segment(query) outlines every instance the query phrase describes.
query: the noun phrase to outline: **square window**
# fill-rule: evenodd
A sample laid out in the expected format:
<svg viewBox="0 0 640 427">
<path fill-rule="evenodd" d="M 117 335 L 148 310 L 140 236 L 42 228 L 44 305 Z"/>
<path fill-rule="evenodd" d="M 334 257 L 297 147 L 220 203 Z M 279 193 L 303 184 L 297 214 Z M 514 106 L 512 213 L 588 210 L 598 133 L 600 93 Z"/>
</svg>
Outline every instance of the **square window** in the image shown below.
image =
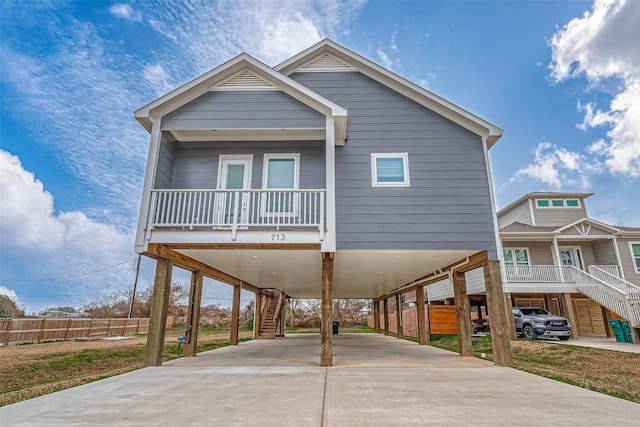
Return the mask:
<svg viewBox="0 0 640 427">
<path fill-rule="evenodd" d="M 549 207 L 550 205 L 550 204 L 549 200 L 540 199 L 536 200 L 537 207 Z"/>
<path fill-rule="evenodd" d="M 297 193 L 292 190 L 297 190 L 299 185 L 299 174 L 300 154 L 264 154 L 263 173 L 263 179 L 262 188 L 269 191 L 265 191 L 261 196 L 262 216 L 289 216 L 296 215 L 297 211 L 298 197 Z"/>
<path fill-rule="evenodd" d="M 372 187 L 410 187 L 408 161 L 408 153 L 371 153 L 372 183 Z"/>
<path fill-rule="evenodd" d="M 566 200 L 566 206 L 569 207 L 579 207 L 580 205 L 578 200 L 576 199 L 570 199 Z"/>
<path fill-rule="evenodd" d="M 555 207 L 564 207 L 564 201 L 562 200 L 552 200 L 552 206 Z"/>
</svg>

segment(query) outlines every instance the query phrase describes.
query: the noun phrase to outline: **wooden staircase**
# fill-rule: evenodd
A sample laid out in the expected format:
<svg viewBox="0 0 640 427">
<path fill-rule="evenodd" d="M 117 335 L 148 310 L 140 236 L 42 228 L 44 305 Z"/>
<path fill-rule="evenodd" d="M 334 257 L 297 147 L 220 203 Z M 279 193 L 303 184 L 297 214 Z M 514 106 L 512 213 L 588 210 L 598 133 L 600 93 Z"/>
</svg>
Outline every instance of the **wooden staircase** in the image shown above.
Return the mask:
<svg viewBox="0 0 640 427">
<path fill-rule="evenodd" d="M 285 294 L 277 290 L 273 289 L 265 292 L 262 297 L 263 301 L 260 308 L 260 321 L 258 337 L 260 339 L 274 339 L 278 336 L 284 336 L 283 330 L 278 334 L 280 323 L 284 309 L 285 301 Z"/>
</svg>

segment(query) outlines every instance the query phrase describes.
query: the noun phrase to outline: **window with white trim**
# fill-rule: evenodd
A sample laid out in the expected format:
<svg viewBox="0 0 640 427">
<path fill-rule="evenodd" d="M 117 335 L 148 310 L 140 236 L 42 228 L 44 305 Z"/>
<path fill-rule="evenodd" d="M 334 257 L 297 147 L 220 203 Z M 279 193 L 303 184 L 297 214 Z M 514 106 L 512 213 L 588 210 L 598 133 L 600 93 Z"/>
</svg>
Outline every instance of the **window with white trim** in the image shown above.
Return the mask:
<svg viewBox="0 0 640 427">
<path fill-rule="evenodd" d="M 550 208 L 579 208 L 581 207 L 579 199 L 536 199 L 536 207 L 545 209 Z"/>
<path fill-rule="evenodd" d="M 372 187 L 410 187 L 408 153 L 371 153 L 371 160 Z"/>
<path fill-rule="evenodd" d="M 503 248 L 503 257 L 507 276 L 520 275 L 531 275 L 530 264 L 530 257 L 528 248 Z"/>
<path fill-rule="evenodd" d="M 630 242 L 629 244 L 633 263 L 634 269 L 636 273 L 640 274 L 640 242 Z"/>
<path fill-rule="evenodd" d="M 274 190 L 263 195 L 262 200 L 262 211 L 263 215 L 295 215 L 297 197 L 296 193 L 291 191 L 299 188 L 299 174 L 300 154 L 279 154 L 264 154 L 263 169 L 263 179 L 262 188 L 266 190 Z"/>
</svg>

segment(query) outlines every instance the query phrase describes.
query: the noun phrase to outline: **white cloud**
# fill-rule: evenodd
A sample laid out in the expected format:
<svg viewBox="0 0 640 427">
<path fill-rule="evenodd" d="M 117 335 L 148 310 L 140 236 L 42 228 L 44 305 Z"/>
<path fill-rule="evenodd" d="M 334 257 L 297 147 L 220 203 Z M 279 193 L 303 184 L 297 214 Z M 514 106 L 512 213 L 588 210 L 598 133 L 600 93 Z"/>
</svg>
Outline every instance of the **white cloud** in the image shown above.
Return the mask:
<svg viewBox="0 0 640 427">
<path fill-rule="evenodd" d="M 18 296 L 17 295 L 15 291 L 4 286 L 0 285 L 0 295 L 4 295 L 8 297 L 13 300 L 16 304 L 18 306 L 20 305 Z"/>
<path fill-rule="evenodd" d="M 175 85 L 169 83 L 171 79 L 169 74 L 164 68 L 161 64 L 147 64 L 143 70 L 143 77 L 151 86 L 156 88 L 156 90 L 159 94 L 163 94 L 175 88 Z"/>
<path fill-rule="evenodd" d="M 579 104 L 577 108 L 585 113 L 584 120 L 577 126 L 583 130 L 599 126 L 609 126 L 606 140 L 596 141 L 590 151 L 602 155 L 606 166 L 612 173 L 632 178 L 640 178 L 640 95 L 640 50 L 637 45 L 640 38 L 640 2 L 620 0 L 595 0 L 592 10 L 585 12 L 583 16 L 572 20 L 551 38 L 552 54 L 551 73 L 556 82 L 583 76 L 590 82 L 590 88 L 594 90 L 612 79 L 619 80 L 620 85 L 608 106 L 599 106 L 593 103 Z"/>
<path fill-rule="evenodd" d="M 387 68 L 392 68 L 394 64 L 392 60 L 389 57 L 382 49 L 378 49 L 376 52 L 383 66 Z"/>
<path fill-rule="evenodd" d="M 389 44 L 389 48 L 394 52 L 399 52 L 396 39 L 397 39 L 397 31 L 396 31 L 392 34 L 391 39 Z"/>
<path fill-rule="evenodd" d="M 307 1 L 285 0 L 267 0 L 263 1 L 237 0 L 232 3 L 197 0 L 188 3 L 166 0 L 145 11 L 150 26 L 173 43 L 164 50 L 168 62 L 164 64 L 174 76 L 185 74 L 185 64 L 193 67 L 188 73 L 199 74 L 244 51 L 272 66 L 309 47 L 325 37 L 335 38 L 348 33 L 349 24 L 364 4 L 363 0 L 345 2 L 338 0 L 311 0 Z"/>
<path fill-rule="evenodd" d="M 119 4 L 117 3 L 110 6 L 109 11 L 111 14 L 117 17 L 132 21 L 140 22 L 142 18 L 141 12 L 134 11 L 130 4 Z"/>
<path fill-rule="evenodd" d="M 538 181 L 556 190 L 566 187 L 578 187 L 582 189 L 587 189 L 591 186 L 589 175 L 600 173 L 602 168 L 598 162 L 588 158 L 583 154 L 569 150 L 547 142 L 539 143 L 533 152 L 534 158 L 532 163 L 525 166 L 518 170 L 514 176 L 507 182 L 512 183 L 527 178 L 531 178 Z"/>
<path fill-rule="evenodd" d="M 80 211 L 56 212 L 52 195 L 44 189 L 43 183 L 35 178 L 34 174 L 24 169 L 19 158 L 1 149 L 0 151 L 0 247 L 3 258 L 3 279 L 7 280 L 16 277 L 23 279 L 31 279 L 52 278 L 86 273 L 121 263 L 132 255 L 133 236 L 122 232 L 113 226 L 92 220 Z M 113 279 L 114 271 L 108 271 L 101 275 L 86 276 L 76 279 L 70 279 L 56 285 L 55 291 L 48 290 L 53 294 L 58 293 L 80 296 L 90 291 L 95 295 L 96 289 L 104 290 Z M 15 266 L 6 260 L 18 256 L 28 267 L 22 264 Z"/>
</svg>

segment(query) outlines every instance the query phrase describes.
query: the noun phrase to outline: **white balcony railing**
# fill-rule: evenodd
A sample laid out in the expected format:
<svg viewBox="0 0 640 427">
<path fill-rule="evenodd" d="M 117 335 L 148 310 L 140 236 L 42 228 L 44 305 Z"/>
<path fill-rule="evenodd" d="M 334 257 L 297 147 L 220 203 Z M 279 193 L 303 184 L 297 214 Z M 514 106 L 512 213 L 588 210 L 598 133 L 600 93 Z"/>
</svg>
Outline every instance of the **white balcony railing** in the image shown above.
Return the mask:
<svg viewBox="0 0 640 427">
<path fill-rule="evenodd" d="M 149 218 L 148 233 L 154 228 L 231 229 L 234 233 L 239 229 L 256 230 L 305 229 L 318 230 L 322 237 L 325 226 L 325 190 L 225 190 L 218 189 L 214 190 L 152 190 L 151 207 Z"/>
<path fill-rule="evenodd" d="M 620 267 L 617 265 L 589 265 L 588 268 L 589 273 L 597 277 L 597 275 L 593 273 L 593 269 L 602 270 L 605 274 L 606 272 L 609 276 L 613 276 L 617 278 L 621 278 L 622 277 Z"/>
<path fill-rule="evenodd" d="M 517 283 L 545 283 L 562 282 L 558 267 L 554 265 L 505 265 L 507 281 Z"/>
</svg>

